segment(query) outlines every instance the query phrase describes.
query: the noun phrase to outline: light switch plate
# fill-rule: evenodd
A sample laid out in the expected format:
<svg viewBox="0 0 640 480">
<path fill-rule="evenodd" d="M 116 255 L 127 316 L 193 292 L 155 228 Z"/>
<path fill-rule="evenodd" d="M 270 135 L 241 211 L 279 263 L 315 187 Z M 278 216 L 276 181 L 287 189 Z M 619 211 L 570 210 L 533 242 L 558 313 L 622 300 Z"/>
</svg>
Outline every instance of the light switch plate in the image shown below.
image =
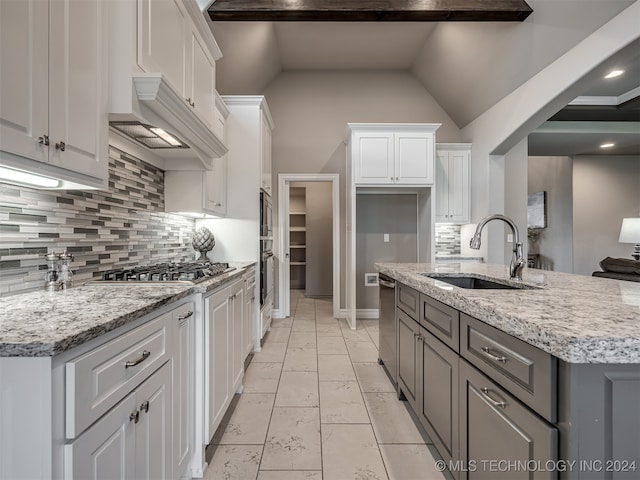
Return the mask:
<svg viewBox="0 0 640 480">
<path fill-rule="evenodd" d="M 513 234 L 507 234 L 507 243 L 513 243 Z"/>
<path fill-rule="evenodd" d="M 389 234 L 387 233 L 386 232 L 383 236 L 383 240 L 386 244 L 387 243 L 389 242 Z"/>
</svg>

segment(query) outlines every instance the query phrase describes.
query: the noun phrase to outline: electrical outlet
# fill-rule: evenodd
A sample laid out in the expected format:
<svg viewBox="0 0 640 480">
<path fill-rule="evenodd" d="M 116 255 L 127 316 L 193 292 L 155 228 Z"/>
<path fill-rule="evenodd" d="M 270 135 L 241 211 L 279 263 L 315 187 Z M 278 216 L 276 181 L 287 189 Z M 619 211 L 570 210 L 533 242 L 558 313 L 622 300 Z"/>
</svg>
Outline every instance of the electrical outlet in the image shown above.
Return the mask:
<svg viewBox="0 0 640 480">
<path fill-rule="evenodd" d="M 507 243 L 513 243 L 513 234 L 507 234 Z"/>
<path fill-rule="evenodd" d="M 387 233 L 386 232 L 383 236 L 383 240 L 386 244 L 387 243 L 389 242 L 389 234 Z"/>
</svg>

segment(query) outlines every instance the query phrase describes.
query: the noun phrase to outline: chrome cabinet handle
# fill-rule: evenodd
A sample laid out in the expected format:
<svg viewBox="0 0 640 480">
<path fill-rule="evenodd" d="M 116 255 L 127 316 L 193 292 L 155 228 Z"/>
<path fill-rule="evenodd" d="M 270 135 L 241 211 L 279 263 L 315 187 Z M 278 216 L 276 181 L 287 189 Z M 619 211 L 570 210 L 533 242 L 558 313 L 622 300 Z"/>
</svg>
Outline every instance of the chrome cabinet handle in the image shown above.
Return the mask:
<svg viewBox="0 0 640 480">
<path fill-rule="evenodd" d="M 213 206 L 217 207 L 221 207 L 223 205 L 219 202 L 217 202 L 213 204 L 215 205 Z"/>
<path fill-rule="evenodd" d="M 66 148 L 66 144 L 64 141 L 60 141 L 60 142 L 55 144 L 55 146 L 56 150 L 60 150 L 60 151 L 64 152 Z"/>
<path fill-rule="evenodd" d="M 187 98 L 186 100 L 187 102 L 191 107 L 195 107 L 195 102 L 193 102 L 192 103 L 191 98 Z"/>
<path fill-rule="evenodd" d="M 485 346 L 486 347 L 481 347 L 481 350 L 485 356 L 496 362 L 507 363 L 505 362 L 509 359 L 507 357 L 503 356 L 497 356 L 491 353 L 491 349 L 490 348 Z"/>
<path fill-rule="evenodd" d="M 509 404 L 489 388 L 483 387 L 481 391 L 491 404 L 496 407 L 502 408 L 504 409 Z M 490 393 L 491 391 L 498 400 L 495 399 L 491 397 Z"/>
<path fill-rule="evenodd" d="M 140 405 L 140 411 L 145 411 L 143 412 L 148 413 L 149 409 L 149 400 L 145 401 Z"/>
<path fill-rule="evenodd" d="M 395 283 L 392 283 L 385 280 L 379 279 L 379 284 L 387 288 L 394 289 L 395 289 Z"/>
<path fill-rule="evenodd" d="M 136 411 L 130 414 L 129 421 L 134 421 L 134 422 L 136 425 L 139 421 L 139 412 L 137 409 Z"/>
<path fill-rule="evenodd" d="M 193 311 L 189 311 L 184 315 L 180 315 L 178 318 L 179 321 L 184 320 L 192 316 L 194 313 Z"/>
<path fill-rule="evenodd" d="M 141 355 L 141 356 L 134 360 L 127 361 L 125 364 L 125 368 L 133 367 L 138 365 L 150 357 L 150 352 L 146 350 L 144 350 Z"/>
<path fill-rule="evenodd" d="M 47 146 L 50 144 L 48 135 L 44 135 L 40 137 L 39 136 L 38 142 L 39 140 L 39 143 L 44 145 Z"/>
</svg>

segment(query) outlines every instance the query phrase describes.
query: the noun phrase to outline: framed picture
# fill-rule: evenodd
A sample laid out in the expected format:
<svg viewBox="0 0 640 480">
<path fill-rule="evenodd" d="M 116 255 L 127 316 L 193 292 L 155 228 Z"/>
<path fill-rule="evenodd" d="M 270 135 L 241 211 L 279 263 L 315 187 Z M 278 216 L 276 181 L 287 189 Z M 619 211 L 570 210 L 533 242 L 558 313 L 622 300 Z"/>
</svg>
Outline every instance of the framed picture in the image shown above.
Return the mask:
<svg viewBox="0 0 640 480">
<path fill-rule="evenodd" d="M 527 222 L 528 228 L 546 228 L 546 191 L 533 193 L 528 195 Z"/>
</svg>

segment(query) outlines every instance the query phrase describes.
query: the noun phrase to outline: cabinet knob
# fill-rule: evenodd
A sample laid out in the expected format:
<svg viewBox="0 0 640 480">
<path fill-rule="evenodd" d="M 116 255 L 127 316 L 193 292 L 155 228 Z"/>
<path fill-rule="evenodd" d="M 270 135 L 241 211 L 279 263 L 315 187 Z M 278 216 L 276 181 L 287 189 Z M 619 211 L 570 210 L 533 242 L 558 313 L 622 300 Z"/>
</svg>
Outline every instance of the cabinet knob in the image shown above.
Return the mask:
<svg viewBox="0 0 640 480">
<path fill-rule="evenodd" d="M 38 142 L 39 140 L 39 143 L 44 145 L 47 146 L 49 145 L 49 137 L 48 135 L 44 135 L 40 137 L 39 136 Z"/>
<path fill-rule="evenodd" d="M 399 179 L 399 177 L 395 177 L 395 180 L 398 181 Z"/>
<path fill-rule="evenodd" d="M 136 411 L 130 414 L 129 421 L 133 421 L 137 424 L 139 421 L 139 412 L 137 409 Z"/>
<path fill-rule="evenodd" d="M 217 207 L 221 207 L 223 205 L 219 202 L 217 202 L 213 204 L 215 205 L 213 206 Z"/>
<path fill-rule="evenodd" d="M 195 102 L 193 102 L 192 103 L 191 98 L 187 98 L 186 101 L 191 107 L 195 107 Z"/>
<path fill-rule="evenodd" d="M 55 146 L 56 150 L 60 150 L 60 151 L 64 152 L 66 148 L 66 144 L 64 141 L 60 141 L 60 142 L 55 144 Z"/>
<path fill-rule="evenodd" d="M 140 405 L 140 411 L 145 411 L 143 412 L 148 413 L 149 409 L 149 401 L 147 400 Z"/>
</svg>

